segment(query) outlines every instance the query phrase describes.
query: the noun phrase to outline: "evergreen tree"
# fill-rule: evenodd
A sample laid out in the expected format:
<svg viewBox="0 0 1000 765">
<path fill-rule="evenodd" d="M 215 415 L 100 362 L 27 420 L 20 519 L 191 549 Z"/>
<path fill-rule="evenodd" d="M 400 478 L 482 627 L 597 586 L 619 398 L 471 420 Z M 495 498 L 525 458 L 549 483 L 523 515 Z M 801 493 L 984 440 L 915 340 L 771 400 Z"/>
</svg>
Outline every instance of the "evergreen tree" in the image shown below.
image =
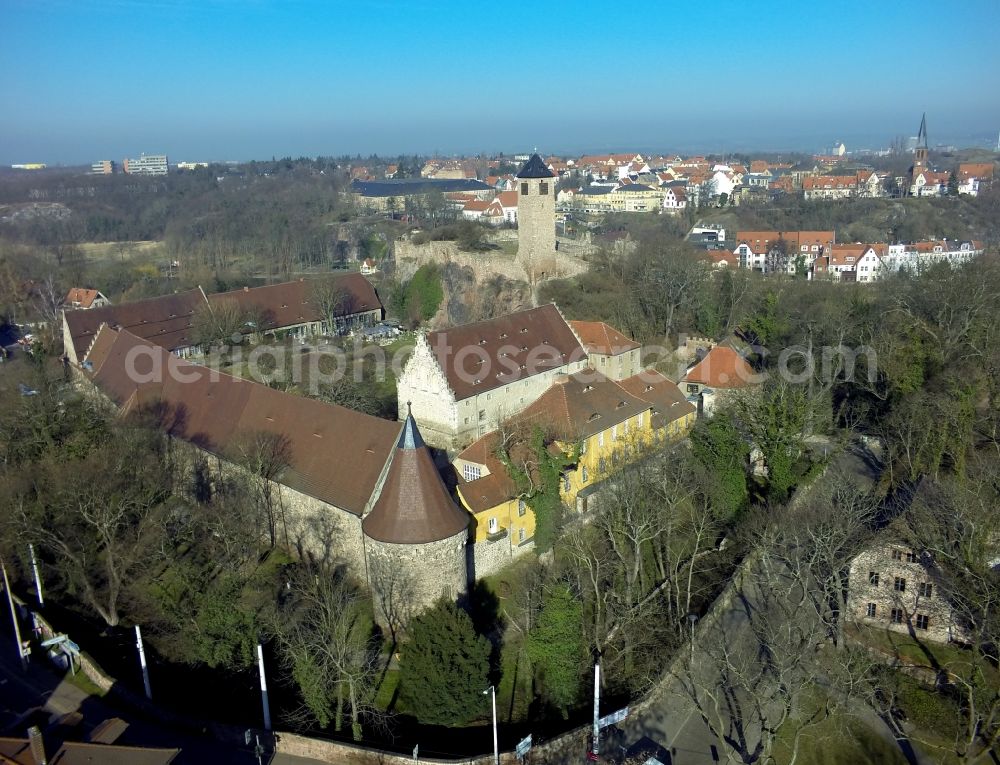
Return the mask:
<svg viewBox="0 0 1000 765">
<path fill-rule="evenodd" d="M 959 191 L 959 185 L 957 175 L 955 169 L 950 173 L 947 187 L 948 195 L 958 195 Z"/>
<path fill-rule="evenodd" d="M 582 601 L 572 593 L 566 585 L 560 584 L 552 589 L 545 599 L 537 622 L 528 639 L 528 653 L 541 684 L 543 697 L 566 718 L 571 708 L 579 697 L 583 648 L 582 635 Z"/>
<path fill-rule="evenodd" d="M 440 725 L 461 725 L 486 714 L 487 708 L 483 691 L 487 687 L 491 646 L 486 638 L 476 634 L 470 617 L 454 603 L 442 601 L 412 621 L 409 628 L 409 640 L 403 648 L 400 666 L 400 696 L 407 709 L 411 710 L 421 723 Z"/>
<path fill-rule="evenodd" d="M 730 414 L 721 410 L 712 419 L 700 422 L 691 433 L 692 450 L 696 458 L 707 470 L 707 474 L 714 477 L 714 484 L 709 487 L 719 518 L 729 519 L 745 508 L 749 498 L 746 468 L 749 456 L 749 446 Z"/>
</svg>

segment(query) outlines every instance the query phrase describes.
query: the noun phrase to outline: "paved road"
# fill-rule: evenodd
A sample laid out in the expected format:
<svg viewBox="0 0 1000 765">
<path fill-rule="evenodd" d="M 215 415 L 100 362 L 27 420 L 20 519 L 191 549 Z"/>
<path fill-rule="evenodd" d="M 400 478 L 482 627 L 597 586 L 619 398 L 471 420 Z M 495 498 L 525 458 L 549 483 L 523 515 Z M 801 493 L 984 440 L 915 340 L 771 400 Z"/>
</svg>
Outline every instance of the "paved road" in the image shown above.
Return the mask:
<svg viewBox="0 0 1000 765">
<path fill-rule="evenodd" d="M 257 765 L 257 757 L 249 749 L 174 730 L 145 718 L 134 710 L 122 708 L 110 700 L 89 695 L 37 660 L 30 664 L 27 672 L 23 672 L 16 657 L 16 650 L 10 634 L 0 632 L 0 736 L 24 736 L 28 725 L 37 724 L 44 728 L 49 724 L 52 735 L 78 740 L 103 721 L 112 717 L 122 718 L 130 724 L 117 744 L 180 748 L 182 753 L 175 762 L 179 765 L 201 765 L 205 763 L 231 763 L 235 765 Z M 262 760 L 273 765 L 319 765 L 317 760 L 267 753 Z M 69 729 L 57 729 L 59 719 L 77 712 L 81 718 Z"/>
</svg>

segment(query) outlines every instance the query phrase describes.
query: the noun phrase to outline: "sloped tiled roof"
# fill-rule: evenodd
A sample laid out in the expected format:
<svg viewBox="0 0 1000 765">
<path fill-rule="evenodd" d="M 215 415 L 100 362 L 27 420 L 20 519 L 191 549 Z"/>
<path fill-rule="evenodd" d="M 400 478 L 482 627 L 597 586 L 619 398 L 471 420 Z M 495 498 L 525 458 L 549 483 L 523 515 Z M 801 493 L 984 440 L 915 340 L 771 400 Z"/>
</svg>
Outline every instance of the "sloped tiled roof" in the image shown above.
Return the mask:
<svg viewBox="0 0 1000 765">
<path fill-rule="evenodd" d="M 621 387 L 635 397 L 650 404 L 653 410 L 653 427 L 662 427 L 695 411 L 696 407 L 688 401 L 677 385 L 660 373 L 654 370 L 648 369 L 636 375 L 618 382 Z"/>
<path fill-rule="evenodd" d="M 536 153 L 529 158 L 517 173 L 517 177 L 526 179 L 547 178 L 555 177 L 554 173 L 547 167 L 541 157 Z"/>
<path fill-rule="evenodd" d="M 848 189 L 856 187 L 859 179 L 855 176 L 809 176 L 803 179 L 802 185 L 804 190 L 843 189 Z"/>
<path fill-rule="evenodd" d="M 505 191 L 498 194 L 497 201 L 505 208 L 516 208 L 518 203 L 518 191 Z"/>
<path fill-rule="evenodd" d="M 321 280 L 301 280 L 213 294 L 207 297 L 213 307 L 227 301 L 236 302 L 242 309 L 257 313 L 262 331 L 322 320 L 323 315 L 314 295 L 316 283 Z M 329 278 L 338 290 L 342 290 L 344 294 L 343 313 L 351 314 L 383 309 L 382 305 L 371 283 L 361 273 L 349 273 Z"/>
<path fill-rule="evenodd" d="M 71 306 L 78 304 L 81 308 L 88 308 L 92 305 L 94 300 L 98 297 L 98 291 L 94 289 L 78 288 L 71 288 L 67 294 L 63 304 Z"/>
<path fill-rule="evenodd" d="M 192 318 L 197 308 L 205 304 L 205 297 L 200 289 L 193 289 L 185 292 L 144 300 L 102 307 L 84 311 L 67 311 L 65 317 L 77 357 L 82 358 L 101 325 L 107 323 L 113 328 L 120 328 L 168 350 L 173 350 L 193 345 Z"/>
<path fill-rule="evenodd" d="M 650 408 L 649 404 L 633 396 L 616 383 L 593 369 L 588 368 L 572 375 L 561 376 L 549 389 L 518 416 L 520 421 L 536 423 L 551 428 L 554 436 L 560 440 L 573 441 L 584 438 L 611 427 Z"/>
<path fill-rule="evenodd" d="M 369 502 L 399 434 L 399 424 L 331 404 L 283 392 L 183 360 L 125 331 L 118 332 L 106 327 L 100 331 L 114 335 L 110 349 L 102 350 L 103 361 L 88 372 L 95 384 L 126 411 L 146 408 L 156 419 L 156 424 L 169 434 L 224 457 L 232 457 L 248 437 L 261 432 L 281 437 L 287 448 L 287 466 L 279 480 L 291 488 L 360 516 Z"/>
<path fill-rule="evenodd" d="M 55 753 L 48 756 L 48 764 L 55 765 L 168 765 L 180 755 L 181 749 L 142 747 L 65 741 Z M 36 765 L 36 760 L 31 750 L 29 739 L 3 738 L 0 741 L 0 762 L 15 765 Z"/>
<path fill-rule="evenodd" d="M 970 178 L 974 178 L 983 179 L 992 178 L 994 174 L 994 163 L 986 162 L 988 163 L 963 163 L 958 166 L 958 177 L 963 180 Z"/>
<path fill-rule="evenodd" d="M 424 443 L 412 415 L 408 415 L 402 427 L 380 495 L 369 513 L 362 522 L 363 533 L 370 538 L 390 544 L 423 544 L 447 539 L 467 529 L 470 517 L 455 504 L 441 478 L 429 449 Z"/>
<path fill-rule="evenodd" d="M 465 503 L 474 514 L 494 507 L 516 496 L 518 492 L 516 484 L 510 476 L 506 468 L 496 455 L 499 443 L 498 434 L 494 431 L 476 441 L 457 456 L 455 460 L 463 460 L 484 466 L 489 473 L 471 481 L 460 480 L 457 490 Z"/>
<path fill-rule="evenodd" d="M 463 211 L 476 212 L 481 212 L 486 210 L 492 203 L 492 201 L 473 199 L 465 202 L 463 206 Z"/>
<path fill-rule="evenodd" d="M 705 385 L 711 388 L 724 389 L 740 388 L 751 384 L 755 373 L 747 361 L 736 351 L 729 347 L 720 345 L 715 347 L 686 373 L 684 381 Z"/>
<path fill-rule="evenodd" d="M 548 304 L 540 307 L 512 313 L 492 319 L 429 333 L 426 339 L 458 400 L 506 385 L 511 382 L 560 367 L 572 361 L 583 359 L 586 353 L 554 304 Z"/>
<path fill-rule="evenodd" d="M 573 321 L 567 322 L 580 339 L 587 353 L 595 352 L 605 355 L 615 355 L 639 348 L 639 344 L 625 336 L 620 332 L 603 322 L 597 321 Z"/>
</svg>

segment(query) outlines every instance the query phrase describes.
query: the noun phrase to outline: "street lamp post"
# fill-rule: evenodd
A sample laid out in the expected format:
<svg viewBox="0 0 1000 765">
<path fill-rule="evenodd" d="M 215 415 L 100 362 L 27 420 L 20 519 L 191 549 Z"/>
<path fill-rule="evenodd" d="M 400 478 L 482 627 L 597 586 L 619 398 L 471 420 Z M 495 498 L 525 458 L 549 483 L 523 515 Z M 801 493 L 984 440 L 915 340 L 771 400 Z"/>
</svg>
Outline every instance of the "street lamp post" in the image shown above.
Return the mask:
<svg viewBox="0 0 1000 765">
<path fill-rule="evenodd" d="M 16 609 L 4 561 L 0 557 L 0 569 L 2 569 L 2 574 L 4 586 L 7 594 L 15 635 L 16 643 L 22 670 L 27 671 L 27 662 L 22 641 Z"/>
<path fill-rule="evenodd" d="M 44 600 L 38 564 L 34 549 L 34 545 L 29 543 L 28 547 L 29 549 L 30 559 L 33 570 L 34 577 L 36 585 L 36 590 L 39 607 L 44 607 Z"/>
<path fill-rule="evenodd" d="M 490 694 L 492 699 L 492 727 L 493 739 L 494 765 L 499 765 L 498 732 L 497 725 L 496 702 L 495 686 L 493 685 L 483 691 L 483 695 Z"/>
</svg>

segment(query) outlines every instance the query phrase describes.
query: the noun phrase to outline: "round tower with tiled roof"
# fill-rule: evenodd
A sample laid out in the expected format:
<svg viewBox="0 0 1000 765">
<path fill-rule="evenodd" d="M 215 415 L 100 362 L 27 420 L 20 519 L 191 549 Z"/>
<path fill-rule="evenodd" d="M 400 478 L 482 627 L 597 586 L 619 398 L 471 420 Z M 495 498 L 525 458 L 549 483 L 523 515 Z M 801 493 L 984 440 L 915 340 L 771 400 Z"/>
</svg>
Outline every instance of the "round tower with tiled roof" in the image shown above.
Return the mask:
<svg viewBox="0 0 1000 765">
<path fill-rule="evenodd" d="M 470 516 L 454 502 L 439 473 L 430 450 L 424 442 L 410 412 L 404 422 L 377 499 L 362 521 L 368 576 L 379 620 L 384 623 L 403 623 L 442 597 L 453 599 L 465 592 L 468 584 L 467 547 Z"/>
<path fill-rule="evenodd" d="M 529 277 L 529 282 L 533 284 L 544 275 L 546 263 L 550 262 L 556 250 L 555 231 L 555 176 L 537 153 L 531 156 L 517 174 L 518 186 L 518 249 L 517 258 Z"/>
</svg>

